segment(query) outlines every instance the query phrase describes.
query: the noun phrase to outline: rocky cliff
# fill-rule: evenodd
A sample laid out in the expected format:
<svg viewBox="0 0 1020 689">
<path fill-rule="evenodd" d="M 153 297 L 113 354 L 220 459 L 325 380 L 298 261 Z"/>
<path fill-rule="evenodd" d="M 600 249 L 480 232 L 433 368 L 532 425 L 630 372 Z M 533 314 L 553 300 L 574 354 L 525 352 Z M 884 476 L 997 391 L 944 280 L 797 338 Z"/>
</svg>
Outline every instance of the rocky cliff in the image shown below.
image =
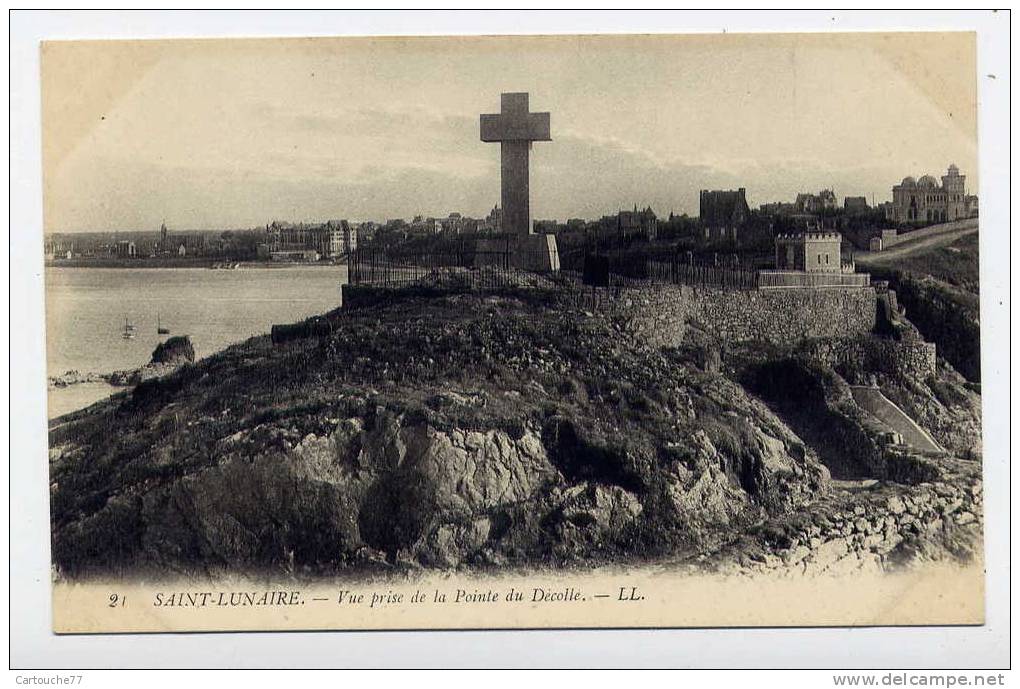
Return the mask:
<svg viewBox="0 0 1020 689">
<path fill-rule="evenodd" d="M 835 498 L 829 468 L 881 479 L 875 489 L 885 495 L 940 475 L 938 467 L 904 461 L 880 477 L 889 458 L 837 372 L 817 364 L 790 364 L 786 370 L 769 368 L 792 354 L 762 346 L 741 360 L 708 335 L 674 347 L 651 346 L 610 313 L 594 313 L 523 292 L 499 295 L 455 294 L 337 311 L 293 339 L 256 338 L 165 376 L 142 382 L 131 391 L 63 424 L 51 434 L 53 557 L 60 574 L 73 577 L 118 572 L 265 572 L 318 576 L 358 568 L 547 566 L 660 559 L 707 563 L 742 562 L 749 547 L 779 547 L 758 535 L 765 524 L 796 525 Z M 808 399 L 822 421 L 789 412 L 799 404 L 769 387 L 795 371 L 813 391 Z M 839 498 L 840 510 L 874 502 L 870 493 Z M 860 443 L 857 458 L 838 453 L 850 443 Z M 918 382 L 943 404 L 946 391 Z M 971 462 L 967 481 L 980 474 L 980 464 Z M 903 388 L 919 401 L 925 390 Z M 825 434 L 832 427 L 843 429 L 835 440 Z M 961 409 L 973 400 L 948 401 Z"/>
<path fill-rule="evenodd" d="M 900 302 L 905 308 L 909 319 L 929 341 L 935 342 L 942 357 L 949 361 L 966 379 L 980 384 L 980 314 L 978 295 L 928 276 L 894 273 L 890 282 L 896 291 Z"/>
<path fill-rule="evenodd" d="M 873 257 L 869 268 L 874 276 L 888 280 L 911 322 L 927 340 L 936 344 L 940 355 L 969 381 L 980 384 L 980 352 L 979 239 L 976 233 L 958 240 L 947 246 L 939 246 L 888 261 L 882 260 L 881 254 Z"/>
<path fill-rule="evenodd" d="M 127 398 L 110 402 L 54 437 L 51 462 L 55 563 L 68 574 L 117 570 L 238 570 L 331 571 L 356 564 L 441 566 L 614 560 L 711 547 L 740 527 L 808 503 L 824 485 L 828 471 L 780 419 L 727 378 L 691 367 L 675 354 L 644 347 L 622 334 L 612 319 L 572 309 L 550 309 L 511 297 L 456 296 L 333 315 L 333 335 L 273 345 L 261 337 L 161 378 L 140 383 Z"/>
</svg>

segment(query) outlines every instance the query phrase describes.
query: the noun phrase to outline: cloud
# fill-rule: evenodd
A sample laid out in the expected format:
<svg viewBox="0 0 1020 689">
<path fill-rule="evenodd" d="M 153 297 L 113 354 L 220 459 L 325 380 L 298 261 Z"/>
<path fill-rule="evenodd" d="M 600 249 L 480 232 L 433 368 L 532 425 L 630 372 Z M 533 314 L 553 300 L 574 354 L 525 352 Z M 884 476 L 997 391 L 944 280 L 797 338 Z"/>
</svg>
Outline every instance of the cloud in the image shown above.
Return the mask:
<svg viewBox="0 0 1020 689">
<path fill-rule="evenodd" d="M 48 230 L 156 228 L 163 217 L 176 226 L 239 227 L 272 219 L 377 218 L 457 211 L 480 216 L 499 199 L 499 146 L 479 142 L 477 113 L 495 111 L 501 90 L 529 90 L 534 110 L 552 112 L 553 142 L 535 144 L 532 157 L 532 216 L 538 218 L 597 217 L 635 204 L 695 214 L 700 188 L 746 188 L 752 205 L 830 186 L 838 194 L 889 198 L 891 185 L 907 174 L 939 173 L 952 161 L 976 179 L 973 103 L 973 41 L 950 33 L 939 36 L 846 34 L 822 37 L 807 35 L 516 38 L 275 41 L 165 41 L 53 44 L 43 65 L 46 160 L 46 225 Z M 55 62 L 52 52 L 71 51 Z"/>
<path fill-rule="evenodd" d="M 148 156 L 120 148 L 111 156 L 86 156 L 71 160 L 56 174 L 47 226 L 50 231 L 155 228 L 164 217 L 178 228 L 258 226 L 271 220 L 376 219 L 446 214 L 453 211 L 481 217 L 499 201 L 499 146 L 479 142 L 477 118 L 445 114 L 433 108 L 348 106 L 324 112 L 293 104 L 262 103 L 248 108 L 245 121 L 262 134 L 257 141 L 219 129 L 216 141 L 182 138 L 172 155 Z M 673 212 L 698 215 L 698 190 L 746 187 L 751 206 L 774 200 L 792 200 L 798 192 L 833 187 L 838 195 L 863 195 L 887 199 L 891 185 L 905 174 L 945 168 L 899 167 L 881 155 L 871 162 L 834 171 L 805 152 L 801 158 L 728 160 L 689 162 L 656 148 L 613 137 L 589 136 L 569 128 L 549 142 L 534 143 L 531 159 L 532 218 L 539 219 L 596 218 L 624 208 L 651 206 L 661 217 Z"/>
</svg>

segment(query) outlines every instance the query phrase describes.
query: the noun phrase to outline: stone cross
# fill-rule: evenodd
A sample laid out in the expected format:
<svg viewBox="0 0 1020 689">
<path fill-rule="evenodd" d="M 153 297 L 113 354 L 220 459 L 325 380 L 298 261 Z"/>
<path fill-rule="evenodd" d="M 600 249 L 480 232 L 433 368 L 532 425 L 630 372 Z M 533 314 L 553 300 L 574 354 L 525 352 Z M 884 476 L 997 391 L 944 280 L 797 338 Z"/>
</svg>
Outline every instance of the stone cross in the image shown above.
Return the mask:
<svg viewBox="0 0 1020 689">
<path fill-rule="evenodd" d="M 550 130 L 550 113 L 529 113 L 529 93 L 502 93 L 501 98 L 501 112 L 497 114 L 481 114 L 480 119 L 480 137 L 483 142 L 501 142 L 501 194 L 503 230 L 518 235 L 531 235 L 529 192 L 529 154 L 532 141 L 551 141 Z"/>
</svg>

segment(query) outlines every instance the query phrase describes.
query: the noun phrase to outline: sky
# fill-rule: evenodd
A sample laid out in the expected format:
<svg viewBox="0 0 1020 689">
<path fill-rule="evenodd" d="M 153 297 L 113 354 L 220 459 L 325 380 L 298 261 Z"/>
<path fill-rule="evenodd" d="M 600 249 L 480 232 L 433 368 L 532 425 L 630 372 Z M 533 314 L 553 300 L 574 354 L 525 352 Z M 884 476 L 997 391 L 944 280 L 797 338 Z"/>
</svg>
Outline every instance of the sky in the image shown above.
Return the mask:
<svg viewBox="0 0 1020 689">
<path fill-rule="evenodd" d="M 746 187 L 749 204 L 791 200 L 800 192 L 832 188 L 839 199 L 849 195 L 889 200 L 892 186 L 906 175 L 942 175 L 950 163 L 958 164 L 972 193 L 977 193 L 976 57 L 973 33 L 874 33 L 866 34 L 751 34 L 737 35 L 252 39 L 46 42 L 41 49 L 45 228 L 49 232 L 157 229 L 163 220 L 173 229 L 253 228 L 271 221 L 378 220 L 455 212 L 482 218 L 499 200 L 499 145 L 480 142 L 478 114 L 498 111 L 501 91 L 529 91 L 532 110 L 551 112 L 552 142 L 535 142 L 531 155 L 531 206 L 533 219 L 596 218 L 624 208 L 651 206 L 661 217 L 673 212 L 698 215 L 698 190 Z"/>
</svg>

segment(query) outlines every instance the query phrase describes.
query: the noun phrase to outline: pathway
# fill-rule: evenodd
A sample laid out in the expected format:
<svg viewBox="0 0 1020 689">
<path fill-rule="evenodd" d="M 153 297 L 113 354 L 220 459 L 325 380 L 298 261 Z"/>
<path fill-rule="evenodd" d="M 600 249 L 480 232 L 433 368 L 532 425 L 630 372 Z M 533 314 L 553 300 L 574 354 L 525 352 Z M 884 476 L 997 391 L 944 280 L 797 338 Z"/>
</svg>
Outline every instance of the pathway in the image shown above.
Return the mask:
<svg viewBox="0 0 1020 689">
<path fill-rule="evenodd" d="M 960 228 L 947 229 L 945 232 L 929 235 L 916 240 L 907 240 L 888 249 L 878 252 L 859 251 L 854 254 L 855 263 L 859 266 L 864 266 L 880 264 L 907 256 L 919 251 L 935 248 L 949 244 L 965 236 L 978 232 L 978 225 L 976 222 L 971 226 Z"/>
<path fill-rule="evenodd" d="M 904 442 L 918 450 L 925 452 L 943 453 L 944 451 L 933 438 L 908 415 L 896 405 L 882 394 L 878 388 L 867 386 L 851 386 L 851 391 L 854 399 L 857 404 L 875 417 L 891 430 L 900 434 L 903 438 Z"/>
</svg>

